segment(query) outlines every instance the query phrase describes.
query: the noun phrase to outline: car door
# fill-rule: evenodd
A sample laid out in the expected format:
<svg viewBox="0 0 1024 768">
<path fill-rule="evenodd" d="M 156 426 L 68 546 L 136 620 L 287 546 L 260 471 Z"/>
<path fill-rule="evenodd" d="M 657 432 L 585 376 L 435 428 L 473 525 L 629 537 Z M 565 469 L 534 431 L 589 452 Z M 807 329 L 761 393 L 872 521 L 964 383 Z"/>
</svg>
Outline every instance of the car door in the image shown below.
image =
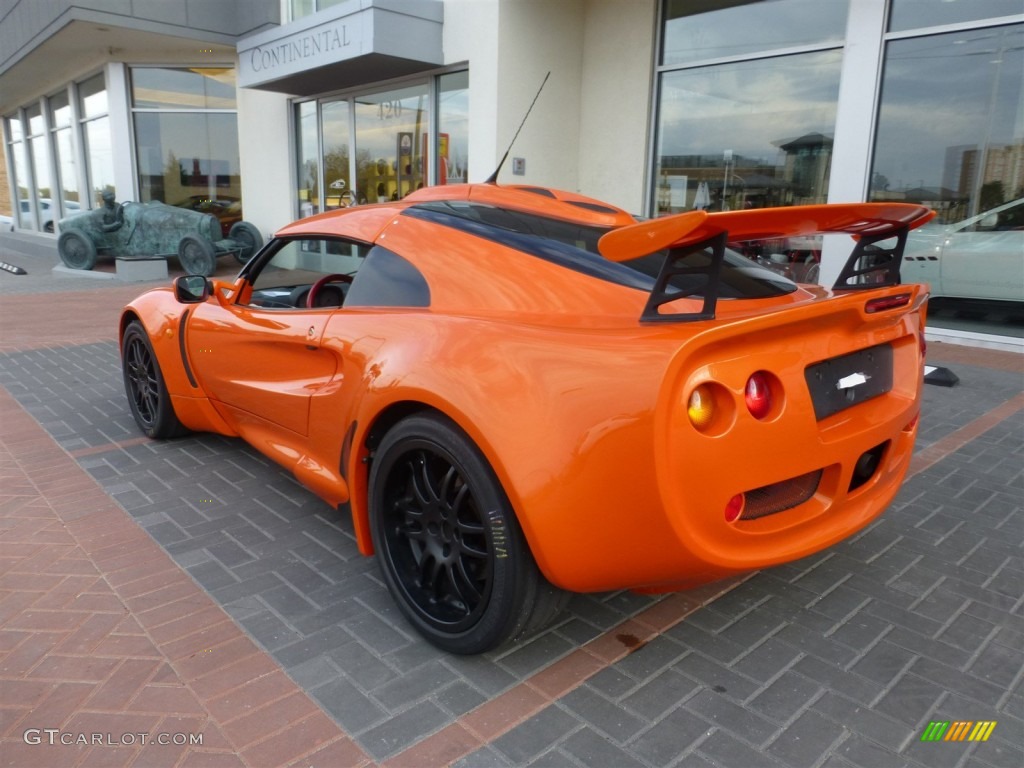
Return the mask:
<svg viewBox="0 0 1024 768">
<path fill-rule="evenodd" d="M 326 238 L 297 238 L 279 241 L 261 257 L 246 276 L 248 280 L 234 301 L 222 302 L 214 299 L 198 305 L 189 321 L 186 344 L 199 384 L 215 403 L 227 407 L 226 417 L 234 424 L 247 416 L 270 422 L 300 435 L 308 435 L 310 399 L 338 375 L 341 367 L 335 353 L 321 346 L 324 329 L 331 315 L 341 306 L 348 283 L 343 277 L 355 273 L 367 248 L 360 244 Z M 312 287 L 323 280 L 314 298 L 316 306 L 306 307 Z"/>
</svg>

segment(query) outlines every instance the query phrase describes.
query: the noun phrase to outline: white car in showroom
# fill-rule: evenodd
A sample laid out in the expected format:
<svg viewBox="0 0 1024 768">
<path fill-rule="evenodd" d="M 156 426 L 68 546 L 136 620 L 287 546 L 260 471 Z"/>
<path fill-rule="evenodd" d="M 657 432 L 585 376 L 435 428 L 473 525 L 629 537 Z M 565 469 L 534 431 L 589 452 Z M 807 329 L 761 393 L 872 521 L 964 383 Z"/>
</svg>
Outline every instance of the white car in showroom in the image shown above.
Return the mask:
<svg viewBox="0 0 1024 768">
<path fill-rule="evenodd" d="M 904 281 L 930 283 L 932 296 L 1024 302 L 1024 197 L 996 207 L 959 222 L 946 225 L 929 224 L 909 233 L 901 274 Z"/>
</svg>

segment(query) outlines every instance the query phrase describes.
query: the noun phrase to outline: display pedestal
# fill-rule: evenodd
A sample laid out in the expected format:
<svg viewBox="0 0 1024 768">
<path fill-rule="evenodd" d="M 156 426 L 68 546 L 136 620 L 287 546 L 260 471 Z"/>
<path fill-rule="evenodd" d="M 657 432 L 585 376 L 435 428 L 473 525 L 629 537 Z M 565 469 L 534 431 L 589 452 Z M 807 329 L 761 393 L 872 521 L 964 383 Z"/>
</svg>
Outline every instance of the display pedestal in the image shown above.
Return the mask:
<svg viewBox="0 0 1024 768">
<path fill-rule="evenodd" d="M 150 281 L 168 278 L 167 260 L 158 256 L 153 258 L 117 258 L 115 267 L 117 279 L 128 282 Z"/>
</svg>

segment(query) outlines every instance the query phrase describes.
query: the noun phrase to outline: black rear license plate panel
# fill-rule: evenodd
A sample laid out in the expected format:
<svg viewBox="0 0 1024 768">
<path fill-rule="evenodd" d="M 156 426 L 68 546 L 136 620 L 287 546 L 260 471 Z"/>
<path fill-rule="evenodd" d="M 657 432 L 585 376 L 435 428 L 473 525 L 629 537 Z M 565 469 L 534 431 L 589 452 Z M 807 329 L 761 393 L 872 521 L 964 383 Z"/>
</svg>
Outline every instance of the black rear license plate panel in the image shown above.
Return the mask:
<svg viewBox="0 0 1024 768">
<path fill-rule="evenodd" d="M 805 369 L 805 377 L 811 395 L 816 417 L 819 421 L 832 415 L 890 391 L 893 384 L 893 350 L 890 344 L 883 344 L 814 364 Z"/>
</svg>

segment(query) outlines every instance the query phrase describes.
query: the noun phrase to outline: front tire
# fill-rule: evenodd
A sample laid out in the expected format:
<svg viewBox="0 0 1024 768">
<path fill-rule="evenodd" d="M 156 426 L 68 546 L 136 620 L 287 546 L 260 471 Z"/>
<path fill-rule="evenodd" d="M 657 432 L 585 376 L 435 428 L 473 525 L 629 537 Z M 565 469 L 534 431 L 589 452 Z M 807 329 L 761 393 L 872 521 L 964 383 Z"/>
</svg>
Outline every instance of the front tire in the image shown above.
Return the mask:
<svg viewBox="0 0 1024 768">
<path fill-rule="evenodd" d="M 91 239 L 83 233 L 76 230 L 70 230 L 61 233 L 58 239 L 58 253 L 65 266 L 72 269 L 91 270 L 95 265 L 97 257 L 97 248 Z"/>
<path fill-rule="evenodd" d="M 122 338 L 121 351 L 123 378 L 127 397 L 132 414 L 141 431 L 150 438 L 161 439 L 179 436 L 187 432 L 176 416 L 156 357 L 146 331 L 139 322 L 133 321 L 127 327 Z"/>
<path fill-rule="evenodd" d="M 543 626 L 562 608 L 566 594 L 550 585 L 539 572 L 506 495 L 480 451 L 452 422 L 438 415 L 416 415 L 399 422 L 385 436 L 374 455 L 369 488 L 373 534 L 384 581 L 405 617 L 429 642 L 446 651 L 459 654 L 479 654 Z"/>
</svg>

